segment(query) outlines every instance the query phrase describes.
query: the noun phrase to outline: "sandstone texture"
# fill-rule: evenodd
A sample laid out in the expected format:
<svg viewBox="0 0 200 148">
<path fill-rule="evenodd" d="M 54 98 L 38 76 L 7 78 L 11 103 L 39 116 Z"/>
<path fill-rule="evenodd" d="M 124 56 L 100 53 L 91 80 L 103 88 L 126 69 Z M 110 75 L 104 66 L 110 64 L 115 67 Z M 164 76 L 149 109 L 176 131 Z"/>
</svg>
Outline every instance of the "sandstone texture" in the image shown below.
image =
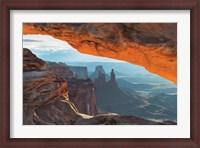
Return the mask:
<svg viewBox="0 0 200 148">
<path fill-rule="evenodd" d="M 50 73 L 52 73 L 61 78 L 65 80 L 68 78 L 72 78 L 73 77 L 73 73 L 66 64 L 62 63 L 48 62 L 46 62 L 45 69 L 47 71 Z"/>
<path fill-rule="evenodd" d="M 102 56 L 125 61 L 134 64 L 142 66 L 152 73 L 157 74 L 175 83 L 177 82 L 177 23 L 24 23 L 23 28 L 23 34 L 40 34 L 53 36 L 55 38 L 68 42 L 71 46 L 79 51 L 79 52 L 98 56 Z"/>
<path fill-rule="evenodd" d="M 30 72 L 24 72 L 23 77 L 23 108 L 24 112 L 23 116 L 23 123 L 26 124 L 71 124 L 80 116 L 77 110 L 73 104 L 73 103 L 69 101 L 67 87 L 67 83 L 62 79 L 52 74 L 45 71 L 32 71 Z"/>
<path fill-rule="evenodd" d="M 69 100 L 74 103 L 74 104 L 77 108 L 80 113 L 82 113 L 93 116 L 97 114 L 98 114 L 98 112 L 96 106 L 96 99 L 95 95 L 94 86 L 91 80 L 89 79 L 83 80 L 85 79 L 79 79 L 73 78 L 75 79 L 68 79 L 67 81 L 69 85 L 69 91 L 68 96 L 69 94 Z"/>
<path fill-rule="evenodd" d="M 32 52 L 28 49 L 24 48 L 23 51 L 23 70 L 24 72 L 29 71 L 35 71 L 33 70 L 41 71 L 43 68 L 45 64 L 46 63 L 42 60 L 36 57 L 36 55 L 32 54 Z"/>
<path fill-rule="evenodd" d="M 79 118 L 85 118 L 89 117 L 85 114 L 92 115 L 97 114 L 96 103 L 94 92 L 94 87 L 90 80 L 81 80 L 73 78 L 73 74 L 71 70 L 65 64 L 61 63 L 46 62 L 38 58 L 28 49 L 23 49 L 24 62 L 23 66 L 24 70 L 23 75 L 23 122 L 26 126 L 26 124 L 60 124 L 58 125 L 72 124 Z M 70 94 L 70 99 L 68 98 Z"/>
</svg>

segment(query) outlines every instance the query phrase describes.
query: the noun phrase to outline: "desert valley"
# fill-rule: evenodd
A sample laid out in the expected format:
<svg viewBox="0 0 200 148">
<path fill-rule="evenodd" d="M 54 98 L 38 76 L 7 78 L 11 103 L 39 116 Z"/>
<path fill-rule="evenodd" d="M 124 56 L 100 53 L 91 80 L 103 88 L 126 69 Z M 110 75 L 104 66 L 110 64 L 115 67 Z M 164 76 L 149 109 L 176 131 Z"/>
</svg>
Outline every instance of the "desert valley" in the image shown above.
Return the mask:
<svg viewBox="0 0 200 148">
<path fill-rule="evenodd" d="M 25 24 L 25 34 L 47 34 L 63 40 L 61 37 L 65 36 L 71 46 L 64 47 L 66 43 L 44 36 L 38 36 L 24 35 L 23 62 L 23 124 L 26 125 L 177 125 L 177 96 L 176 73 L 174 71 L 176 63 L 176 41 L 173 33 L 174 29 L 174 25 L 157 25 L 148 27 L 148 25 L 140 26 L 128 24 L 123 25 L 119 24 L 108 24 L 106 29 L 103 25 L 90 25 L 94 30 L 89 30 L 85 24 L 68 24 L 58 25 L 61 29 L 57 28 L 57 24 L 35 24 Z M 81 34 L 81 39 L 85 39 L 88 33 L 88 38 L 93 39 L 98 42 L 103 44 L 107 43 L 105 50 L 95 45 L 93 41 L 81 42 L 77 40 L 77 33 Z M 124 39 L 123 47 L 125 51 L 127 42 L 127 54 L 123 53 L 117 49 L 110 49 L 116 47 L 114 41 L 118 42 Z M 150 28 L 157 26 L 163 32 L 152 32 Z M 70 28 L 74 31 L 73 41 L 67 38 L 71 35 Z M 113 26 L 118 28 L 118 35 L 113 35 Z M 103 57 L 106 54 L 113 59 L 98 58 L 98 54 Z M 112 37 L 108 38 L 109 35 L 102 29 L 110 30 Z M 97 57 L 88 56 L 84 53 L 94 54 Z M 103 39 L 96 38 L 97 35 L 104 36 Z M 134 33 L 127 35 L 132 29 Z M 50 40 L 46 44 L 43 39 Z M 76 51 L 76 49 L 80 50 L 84 55 Z M 125 32 L 121 35 L 120 29 Z M 134 53 L 129 49 L 133 47 Z M 158 63 L 151 62 L 156 59 Z M 73 28 L 79 28 L 78 32 Z M 123 60 L 127 55 L 127 61 Z M 145 68 L 136 65 L 144 65 Z M 134 55 L 131 59 L 130 53 Z M 82 32 L 83 27 L 86 32 Z M 133 41 L 135 46 L 131 45 Z M 168 65 L 172 67 L 167 69 Z M 64 27 L 65 31 L 61 31 Z M 59 48 L 67 48 L 65 50 Z M 153 73 L 148 72 L 153 70 Z M 59 45 L 53 44 L 54 42 Z"/>
</svg>

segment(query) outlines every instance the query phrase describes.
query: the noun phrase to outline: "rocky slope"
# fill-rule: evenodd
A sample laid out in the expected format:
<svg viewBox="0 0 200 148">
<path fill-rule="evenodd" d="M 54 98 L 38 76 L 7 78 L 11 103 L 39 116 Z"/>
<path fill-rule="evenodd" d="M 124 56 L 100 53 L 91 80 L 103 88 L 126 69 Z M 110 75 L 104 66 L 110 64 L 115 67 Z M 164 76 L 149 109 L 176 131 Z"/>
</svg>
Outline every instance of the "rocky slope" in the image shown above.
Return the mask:
<svg viewBox="0 0 200 148">
<path fill-rule="evenodd" d="M 96 104 L 96 100 L 95 96 L 94 87 L 90 79 L 81 79 L 79 76 L 77 79 L 76 75 L 74 78 L 74 73 L 71 69 L 71 67 L 69 67 L 65 64 L 64 63 L 46 62 L 45 66 L 43 69 L 50 73 L 51 73 L 66 81 L 68 84 L 68 91 L 69 99 L 76 107 L 79 112 L 84 114 L 91 115 L 96 115 L 97 113 Z M 80 70 L 77 69 L 80 67 L 76 67 L 76 72 L 78 71 L 82 71 L 82 66 Z M 84 69 L 84 75 L 85 73 L 85 67 Z"/>
<path fill-rule="evenodd" d="M 44 72 L 33 71 L 31 72 L 24 72 L 23 77 L 23 124 L 71 124 L 79 117 L 81 117 L 72 102 L 70 102 L 68 98 L 67 87 L 67 83 L 61 79 L 52 74 Z"/>
<path fill-rule="evenodd" d="M 25 69 L 23 75 L 23 95 L 24 119 L 24 124 L 73 124 L 77 118 L 83 118 L 88 116 L 81 114 L 81 112 L 86 114 L 93 115 L 97 113 L 96 106 L 95 97 L 89 96 L 85 96 L 84 93 L 92 94 L 93 89 L 91 84 L 85 84 L 81 89 L 81 85 L 77 83 L 73 87 L 78 95 L 82 94 L 84 96 L 73 96 L 74 91 L 71 86 L 71 81 L 69 82 L 70 88 L 65 79 L 70 79 L 73 75 L 71 71 L 64 65 L 55 63 L 45 62 L 38 58 L 27 49 L 23 49 L 24 62 L 23 67 Z M 90 110 L 84 111 L 82 106 L 90 107 Z M 75 106 L 72 101 L 77 105 L 78 109 Z M 71 96 L 71 101 L 69 98 L 69 93 Z M 93 102 L 92 102 L 87 98 L 91 98 Z"/>
<path fill-rule="evenodd" d="M 48 62 L 44 62 L 46 63 L 45 66 L 44 70 L 49 71 L 47 72 L 52 73 L 61 78 L 65 80 L 68 78 L 72 78 L 73 77 L 73 73 L 69 67 L 65 64 L 64 63 Z"/>
<path fill-rule="evenodd" d="M 42 71 L 40 70 L 44 69 L 45 63 L 43 60 L 37 58 L 36 55 L 32 54 L 32 52 L 28 49 L 24 48 L 23 51 L 23 70 L 24 72 L 29 71 L 35 71 L 33 70 Z"/>
<path fill-rule="evenodd" d="M 27 125 L 34 124 L 71 124 L 79 117 L 81 117 L 72 102 L 69 101 L 68 94 L 68 87 L 66 82 L 61 78 L 47 71 L 40 69 L 44 67 L 45 62 L 39 59 L 34 55 L 27 49 L 23 49 L 24 62 L 23 67 L 25 70 L 23 74 L 23 124 Z"/>
<path fill-rule="evenodd" d="M 44 60 L 39 59 L 27 49 L 23 49 L 24 62 L 23 67 L 25 69 L 23 73 L 23 124 L 26 125 L 72 125 L 76 124 L 83 125 L 112 125 L 131 124 L 129 125 L 139 124 L 143 125 L 150 124 L 174 124 L 170 122 L 163 123 L 150 121 L 135 117 L 131 116 L 123 116 L 111 114 L 95 115 L 98 113 L 96 107 L 96 102 L 94 94 L 94 87 L 92 81 L 88 79 L 86 80 L 82 80 L 74 78 L 71 78 L 70 71 L 66 72 L 66 67 L 64 68 L 62 64 L 50 63 L 42 61 Z M 113 71 L 111 74 L 113 75 Z"/>
<path fill-rule="evenodd" d="M 23 23 L 23 34 L 37 34 L 50 35 L 58 39 L 66 41 L 73 47 L 82 53 L 84 53 L 99 56 L 103 56 L 107 57 L 126 61 L 130 63 L 139 65 L 145 67 L 149 71 L 153 73 L 157 74 L 175 83 L 176 83 L 177 79 L 177 23 L 112 23 L 71 23 Z"/>
<path fill-rule="evenodd" d="M 122 116 L 114 114 L 100 114 L 102 115 L 98 115 L 92 118 L 82 119 L 81 118 L 76 120 L 75 125 L 87 125 L 85 124 L 92 125 L 176 125 L 176 123 L 170 121 L 162 122 L 156 122 L 147 120 L 132 116 Z"/>
</svg>

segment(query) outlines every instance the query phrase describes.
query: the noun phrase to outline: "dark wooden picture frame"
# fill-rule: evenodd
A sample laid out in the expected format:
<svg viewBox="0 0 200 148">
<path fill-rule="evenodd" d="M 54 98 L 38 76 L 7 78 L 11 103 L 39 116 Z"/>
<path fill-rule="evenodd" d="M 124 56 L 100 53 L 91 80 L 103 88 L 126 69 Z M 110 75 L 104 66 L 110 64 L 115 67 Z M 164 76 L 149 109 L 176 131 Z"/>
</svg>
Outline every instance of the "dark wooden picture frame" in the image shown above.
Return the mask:
<svg viewBox="0 0 200 148">
<path fill-rule="evenodd" d="M 0 68 L 0 85 L 1 115 L 0 127 L 1 133 L 1 140 L 0 147 L 42 147 L 80 147 L 146 147 L 150 148 L 161 147 L 177 147 L 181 148 L 185 147 L 196 148 L 200 147 L 200 99 L 199 87 L 200 81 L 199 77 L 200 71 L 199 59 L 200 54 L 199 41 L 200 30 L 199 28 L 200 24 L 199 19 L 200 15 L 199 6 L 199 0 L 130 0 L 122 1 L 124 0 L 115 1 L 111 0 L 107 1 L 102 0 L 98 1 L 86 0 L 83 1 L 79 0 L 69 0 L 65 1 L 53 0 L 28 1 L 10 0 L 1 2 L 1 44 L 0 57 L 1 61 Z M 190 138 L 150 138 L 141 138 L 137 139 L 127 138 L 124 139 L 120 138 L 116 139 L 112 138 L 107 139 L 103 138 L 98 139 L 90 138 L 83 139 L 83 138 L 58 139 L 20 138 L 14 139 L 10 138 L 10 68 L 10 10 L 190 10 L 190 14 L 191 20 L 190 19 L 191 49 L 190 47 L 191 53 L 190 70 L 191 76 L 190 80 L 191 84 L 190 93 L 191 91 L 190 118 L 191 116 L 190 123 Z"/>
</svg>

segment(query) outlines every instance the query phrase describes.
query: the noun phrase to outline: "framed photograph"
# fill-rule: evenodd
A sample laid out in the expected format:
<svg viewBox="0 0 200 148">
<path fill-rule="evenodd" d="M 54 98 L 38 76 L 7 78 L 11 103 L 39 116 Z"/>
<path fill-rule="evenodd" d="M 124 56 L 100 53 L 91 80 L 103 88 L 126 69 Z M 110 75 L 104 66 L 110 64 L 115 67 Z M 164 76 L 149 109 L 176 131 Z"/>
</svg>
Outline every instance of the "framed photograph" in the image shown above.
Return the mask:
<svg viewBox="0 0 200 148">
<path fill-rule="evenodd" d="M 199 73 L 199 0 L 173 0 L 167 1 L 163 0 L 121 1 L 89 1 L 70 1 L 24 1 L 12 0 L 1 2 L 1 52 L 0 57 L 2 61 L 0 69 L 1 87 L 1 147 L 78 147 L 153 147 L 177 147 L 200 148 L 200 136 Z"/>
</svg>

